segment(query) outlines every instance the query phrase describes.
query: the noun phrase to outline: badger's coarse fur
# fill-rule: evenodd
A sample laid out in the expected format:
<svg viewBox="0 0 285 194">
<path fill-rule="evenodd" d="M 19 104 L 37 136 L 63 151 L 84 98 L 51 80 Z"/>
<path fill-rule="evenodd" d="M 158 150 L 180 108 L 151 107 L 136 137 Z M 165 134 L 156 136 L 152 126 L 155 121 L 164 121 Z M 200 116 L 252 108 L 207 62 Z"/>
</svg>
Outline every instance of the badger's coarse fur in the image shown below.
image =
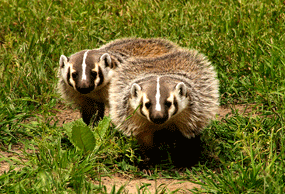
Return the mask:
<svg viewBox="0 0 285 194">
<path fill-rule="evenodd" d="M 119 65 L 124 64 L 123 60 L 133 56 L 138 57 L 152 57 L 159 56 L 177 49 L 179 48 L 173 43 L 164 39 L 156 38 L 142 39 L 144 38 L 127 38 L 123 39 L 118 39 L 107 44 L 98 49 L 80 51 L 68 57 L 61 55 L 59 63 L 59 76 L 58 89 L 63 98 L 79 107 L 81 111 L 82 117 L 85 123 L 89 124 L 92 117 L 96 114 L 95 122 L 104 116 L 105 106 L 108 106 L 108 92 L 109 82 L 112 77 L 114 71 Z"/>
<path fill-rule="evenodd" d="M 143 147 L 147 149 L 153 145 L 153 133 L 160 130 L 180 131 L 185 137 L 190 138 L 199 134 L 202 130 L 217 113 L 219 102 L 218 82 L 216 73 L 213 67 L 205 56 L 194 50 L 182 50 L 154 58 L 130 58 L 128 61 L 128 66 L 121 66 L 115 73 L 111 82 L 109 93 L 110 113 L 113 122 L 123 134 L 135 136 Z"/>
</svg>

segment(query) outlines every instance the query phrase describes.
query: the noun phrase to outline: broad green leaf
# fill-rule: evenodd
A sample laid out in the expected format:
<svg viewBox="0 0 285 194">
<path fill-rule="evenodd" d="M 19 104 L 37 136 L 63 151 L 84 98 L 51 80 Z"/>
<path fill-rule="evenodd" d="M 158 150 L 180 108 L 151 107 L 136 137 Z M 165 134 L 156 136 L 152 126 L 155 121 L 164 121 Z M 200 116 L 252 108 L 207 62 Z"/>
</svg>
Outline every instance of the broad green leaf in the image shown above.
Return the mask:
<svg viewBox="0 0 285 194">
<path fill-rule="evenodd" d="M 80 149 L 84 150 L 84 152 L 89 152 L 93 151 L 96 143 L 95 140 L 93 132 L 90 129 L 87 125 L 83 125 L 81 124 L 75 123 L 72 128 L 72 140 L 75 146 Z"/>
<path fill-rule="evenodd" d="M 71 141 L 72 139 L 72 129 L 74 125 L 82 126 L 86 126 L 86 125 L 82 119 L 81 117 L 80 119 L 70 122 L 66 123 L 65 122 L 62 126 L 65 131 L 65 132 L 68 136 Z"/>
</svg>

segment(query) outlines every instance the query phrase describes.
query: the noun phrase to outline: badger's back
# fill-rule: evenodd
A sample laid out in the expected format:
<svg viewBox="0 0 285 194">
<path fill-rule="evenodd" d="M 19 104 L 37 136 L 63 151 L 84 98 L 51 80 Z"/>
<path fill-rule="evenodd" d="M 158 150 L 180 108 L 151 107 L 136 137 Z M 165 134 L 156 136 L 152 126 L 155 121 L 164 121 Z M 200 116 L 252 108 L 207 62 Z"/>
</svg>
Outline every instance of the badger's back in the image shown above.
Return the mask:
<svg viewBox="0 0 285 194">
<path fill-rule="evenodd" d="M 174 43 L 168 40 L 160 38 L 125 38 L 121 39 L 118 39 L 111 42 L 107 44 L 100 48 L 122 55 L 120 56 L 131 57 L 157 57 L 165 54 L 179 49 L 179 47 Z"/>
</svg>

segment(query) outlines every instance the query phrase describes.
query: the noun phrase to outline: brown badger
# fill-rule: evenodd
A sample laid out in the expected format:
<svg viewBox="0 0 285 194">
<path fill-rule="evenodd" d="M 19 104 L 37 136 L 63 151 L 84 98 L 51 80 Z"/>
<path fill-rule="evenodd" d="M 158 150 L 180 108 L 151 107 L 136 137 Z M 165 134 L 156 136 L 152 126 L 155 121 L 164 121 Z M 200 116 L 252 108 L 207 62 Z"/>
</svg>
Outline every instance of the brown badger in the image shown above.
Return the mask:
<svg viewBox="0 0 285 194">
<path fill-rule="evenodd" d="M 151 148 L 153 144 L 153 133 L 160 130 L 166 130 L 175 132 L 180 131 L 186 138 L 191 138 L 200 133 L 210 120 L 214 118 L 218 110 L 219 101 L 218 82 L 216 73 L 213 67 L 204 55 L 194 50 L 181 50 L 174 52 L 155 58 L 132 58 L 128 59 L 128 66 L 122 66 L 116 70 L 111 81 L 109 93 L 110 113 L 113 123 L 117 125 L 118 129 L 128 136 L 132 135 L 136 137 L 144 150 Z"/>
<path fill-rule="evenodd" d="M 59 75 L 58 90 L 62 97 L 67 101 L 73 103 L 80 108 L 81 114 L 83 119 L 86 124 L 89 124 L 92 117 L 96 114 L 95 122 L 104 116 L 105 106 L 108 106 L 108 93 L 109 83 L 117 67 L 124 64 L 125 59 L 135 56 L 136 57 L 152 57 L 159 56 L 178 49 L 178 47 L 173 43 L 164 39 L 156 38 L 142 39 L 144 38 L 126 38 L 113 41 L 105 45 L 98 49 L 80 51 L 68 57 L 61 55 L 59 63 Z"/>
</svg>

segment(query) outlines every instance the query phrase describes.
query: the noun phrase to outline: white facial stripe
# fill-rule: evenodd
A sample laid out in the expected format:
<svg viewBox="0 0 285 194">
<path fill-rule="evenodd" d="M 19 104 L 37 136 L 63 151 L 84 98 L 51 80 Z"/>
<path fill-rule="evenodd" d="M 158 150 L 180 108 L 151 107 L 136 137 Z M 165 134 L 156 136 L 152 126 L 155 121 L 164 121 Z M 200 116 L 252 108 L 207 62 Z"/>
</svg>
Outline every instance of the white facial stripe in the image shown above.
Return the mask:
<svg viewBox="0 0 285 194">
<path fill-rule="evenodd" d="M 97 88 L 97 84 L 98 85 L 100 81 L 99 72 L 99 64 L 95 64 L 95 69 L 94 67 L 93 71 L 97 72 L 97 75 L 95 79 L 95 85 Z"/>
<path fill-rule="evenodd" d="M 143 106 L 142 111 L 145 116 L 146 116 L 148 120 L 150 120 L 149 115 L 149 110 L 147 110 L 145 106 Z M 147 94 L 143 93 L 143 102 L 145 103 L 149 102 L 149 100 L 146 95 Z"/>
<path fill-rule="evenodd" d="M 86 64 L 85 59 L 86 61 L 87 54 L 89 51 L 88 49 L 84 54 L 83 58 L 82 69 L 83 70 L 82 73 L 82 81 L 85 80 L 86 80 Z"/>
<path fill-rule="evenodd" d="M 161 111 L 160 98 L 160 90 L 159 77 L 157 78 L 157 82 L 156 97 L 156 105 L 155 110 L 157 111 Z"/>
<path fill-rule="evenodd" d="M 169 98 L 167 98 L 167 101 L 172 102 L 172 104 L 168 111 L 169 115 L 170 118 L 174 113 L 176 108 L 173 103 L 174 99 L 174 95 L 171 93 Z"/>
</svg>

